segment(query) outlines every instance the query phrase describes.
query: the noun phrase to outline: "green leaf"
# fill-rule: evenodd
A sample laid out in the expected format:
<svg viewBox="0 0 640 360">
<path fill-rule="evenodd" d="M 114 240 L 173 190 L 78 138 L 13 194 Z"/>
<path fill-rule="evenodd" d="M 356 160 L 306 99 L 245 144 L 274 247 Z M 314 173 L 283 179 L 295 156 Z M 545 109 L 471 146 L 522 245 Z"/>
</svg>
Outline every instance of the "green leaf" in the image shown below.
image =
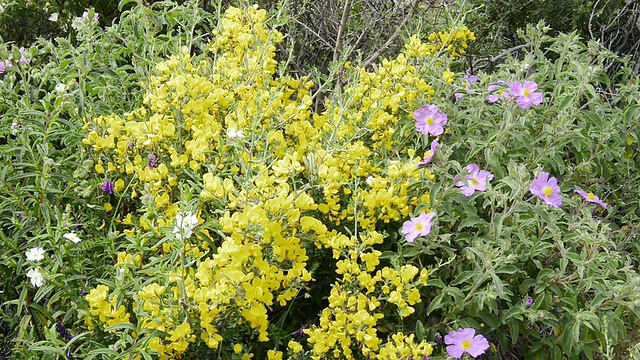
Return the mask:
<svg viewBox="0 0 640 360">
<path fill-rule="evenodd" d="M 424 325 L 419 319 L 418 321 L 417 319 L 415 328 L 416 336 L 418 341 L 421 342 L 425 339 L 426 335 L 426 333 Z"/>
<path fill-rule="evenodd" d="M 504 313 L 501 317 L 503 322 L 507 322 L 509 319 L 513 318 L 517 319 L 521 321 L 523 318 L 522 314 L 523 312 L 521 306 L 512 306 L 511 308 Z"/>
</svg>

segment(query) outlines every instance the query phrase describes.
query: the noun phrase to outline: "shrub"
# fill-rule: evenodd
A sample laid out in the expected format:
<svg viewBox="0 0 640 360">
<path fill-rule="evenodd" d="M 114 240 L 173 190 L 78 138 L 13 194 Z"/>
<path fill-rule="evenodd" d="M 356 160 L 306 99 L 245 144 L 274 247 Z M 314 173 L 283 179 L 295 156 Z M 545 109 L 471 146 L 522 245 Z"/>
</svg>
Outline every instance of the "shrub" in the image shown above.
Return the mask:
<svg viewBox="0 0 640 360">
<path fill-rule="evenodd" d="M 417 358 L 488 354 L 495 358 L 619 358 L 634 354 L 638 346 L 637 201 L 637 81 L 629 64 L 592 42 L 585 44 L 574 33 L 550 37 L 543 23 L 520 34 L 530 47 L 521 61 L 509 58 L 491 74 L 457 74 L 451 71 L 475 34 L 458 23 L 424 37 L 412 35 L 397 55 L 378 62 L 342 61 L 341 79 L 319 107 L 312 79 L 287 72 L 292 59 L 276 60 L 277 45 L 285 38 L 272 24 L 282 24 L 281 13 L 271 18 L 256 6 L 226 9 L 206 43 L 196 24 L 214 22 L 192 2 L 180 7 L 163 2 L 152 8 L 137 6 L 124 13 L 120 23 L 101 31 L 89 11 L 78 33 L 79 49 L 63 38 L 28 49 L 5 49 L 2 88 L 5 132 L 3 186 L 3 274 L 14 281 L 3 284 L 3 326 L 16 328 L 4 337 L 13 343 L 13 358 L 53 354 L 60 358 L 284 358 Z M 619 63 L 621 71 L 608 78 L 603 62 Z"/>
</svg>

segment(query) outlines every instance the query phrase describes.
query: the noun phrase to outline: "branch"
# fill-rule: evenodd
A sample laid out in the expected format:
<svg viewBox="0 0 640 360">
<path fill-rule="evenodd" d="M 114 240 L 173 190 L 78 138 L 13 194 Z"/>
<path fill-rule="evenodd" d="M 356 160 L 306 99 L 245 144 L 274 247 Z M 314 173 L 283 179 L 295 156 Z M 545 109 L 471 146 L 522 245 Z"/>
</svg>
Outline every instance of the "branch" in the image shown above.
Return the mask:
<svg viewBox="0 0 640 360">
<path fill-rule="evenodd" d="M 418 6 L 421 2 L 421 0 L 416 0 L 412 8 L 410 13 L 402 20 L 401 24 L 397 27 L 395 31 L 387 41 L 377 50 L 365 60 L 362 67 L 365 68 L 369 67 L 379 57 L 392 45 L 399 36 L 402 29 L 415 12 Z"/>
<path fill-rule="evenodd" d="M 351 0 L 346 0 L 344 6 L 341 21 L 339 27 L 334 50 L 333 57 L 333 61 L 334 63 L 338 61 L 340 49 L 342 46 L 343 38 L 345 30 L 346 29 L 349 16 L 351 9 Z"/>
<path fill-rule="evenodd" d="M 485 58 L 476 60 L 472 64 L 472 69 L 476 69 L 475 71 L 492 66 L 499 60 L 507 57 L 507 55 L 515 53 L 520 50 L 531 47 L 532 43 L 527 43 L 525 44 L 518 45 L 508 49 L 504 52 L 493 57 Z M 483 66 L 479 66 L 480 63 L 489 63 Z"/>
</svg>

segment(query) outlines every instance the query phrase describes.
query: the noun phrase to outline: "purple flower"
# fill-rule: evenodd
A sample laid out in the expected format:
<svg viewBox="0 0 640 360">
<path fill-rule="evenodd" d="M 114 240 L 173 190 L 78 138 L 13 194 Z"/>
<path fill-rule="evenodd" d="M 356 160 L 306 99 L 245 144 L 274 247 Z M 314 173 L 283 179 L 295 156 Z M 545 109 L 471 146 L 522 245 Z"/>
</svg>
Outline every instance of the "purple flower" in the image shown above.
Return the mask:
<svg viewBox="0 0 640 360">
<path fill-rule="evenodd" d="M 114 192 L 114 186 L 112 182 L 107 179 L 106 178 L 103 184 L 99 186 L 103 191 L 109 195 L 112 195 Z"/>
<path fill-rule="evenodd" d="M 24 55 L 25 51 L 26 51 L 24 47 L 21 47 L 19 50 L 21 57 L 19 61 L 23 63 L 27 63 L 30 62 L 30 59 L 26 58 Z"/>
<path fill-rule="evenodd" d="M 57 331 L 65 340 L 70 341 L 74 337 L 62 324 L 59 320 L 58 320 L 56 324 L 56 329 Z"/>
<path fill-rule="evenodd" d="M 436 212 L 432 211 L 428 213 L 423 212 L 417 217 L 405 222 L 403 225 L 401 232 L 405 237 L 408 242 L 414 242 L 417 237 L 421 236 L 425 236 L 431 233 L 432 221 L 435 216 L 436 216 Z"/>
<path fill-rule="evenodd" d="M 447 115 L 441 112 L 438 112 L 438 107 L 435 105 L 427 105 L 413 112 L 416 120 L 416 130 L 421 132 L 424 136 L 430 134 L 434 136 L 437 136 L 443 133 L 444 129 L 443 128 L 447 121 Z"/>
<path fill-rule="evenodd" d="M 441 334 L 440 333 L 436 333 L 435 338 L 436 343 L 441 345 L 444 344 L 444 340 Z"/>
<path fill-rule="evenodd" d="M 476 83 L 478 80 L 477 76 L 473 75 L 464 75 L 463 77 L 462 88 L 456 87 L 465 91 L 466 91 L 466 94 L 461 92 L 458 92 L 454 93 L 455 98 L 458 100 L 465 96 L 467 94 L 471 94 L 471 84 Z"/>
<path fill-rule="evenodd" d="M 590 192 L 588 193 L 581 189 L 580 189 L 573 190 L 580 195 L 588 202 L 596 203 L 597 204 L 605 208 L 607 207 L 607 204 L 602 201 L 599 197 Z"/>
<path fill-rule="evenodd" d="M 549 174 L 545 172 L 541 172 L 538 177 L 534 180 L 530 186 L 530 190 L 532 194 L 541 198 L 547 204 L 557 208 L 561 206 L 562 202 L 561 190 L 560 189 L 557 182 L 557 179 L 554 177 L 549 178 Z"/>
<path fill-rule="evenodd" d="M 153 154 L 149 154 L 148 159 L 148 166 L 151 170 L 155 169 L 158 165 L 157 161 L 157 157 Z"/>
<path fill-rule="evenodd" d="M 21 213 L 17 213 L 17 215 L 16 215 L 19 220 L 23 220 L 24 219 L 24 215 Z"/>
<path fill-rule="evenodd" d="M 505 99 L 509 99 L 510 95 L 508 91 L 504 90 L 502 86 L 497 84 L 492 84 L 494 85 L 490 85 L 486 90 L 493 94 L 487 95 L 487 99 L 490 103 L 494 103 L 501 99 L 499 98 L 501 97 Z M 499 79 L 498 83 L 502 84 L 506 84 L 506 82 Z"/>
<path fill-rule="evenodd" d="M 434 139 L 431 144 L 430 146 L 430 150 L 429 150 L 425 152 L 423 160 L 417 163 L 418 166 L 423 166 L 428 164 L 431 160 L 435 154 L 435 151 L 438 143 L 438 139 Z"/>
<path fill-rule="evenodd" d="M 84 286 L 84 288 L 83 289 L 79 289 L 79 293 L 83 295 L 85 295 L 89 292 L 86 290 L 88 285 L 88 280 L 86 280 Z"/>
<path fill-rule="evenodd" d="M 468 174 L 462 177 L 462 180 L 457 182 L 455 185 L 461 188 L 463 194 L 468 197 L 474 194 L 475 191 L 486 191 L 486 186 L 488 181 L 491 181 L 495 176 L 489 172 L 485 170 L 480 170 L 477 164 L 471 164 L 464 168 Z M 458 179 L 460 176 L 458 174 Z"/>
<path fill-rule="evenodd" d="M 534 299 L 530 297 L 529 296 L 526 300 L 526 302 L 524 298 L 523 297 L 523 302 L 527 307 L 531 307 L 533 305 L 534 301 Z"/>
<path fill-rule="evenodd" d="M 543 94 L 540 92 L 534 92 L 538 89 L 538 85 L 534 82 L 530 81 L 526 81 L 524 85 L 520 82 L 516 82 L 512 83 L 509 89 L 510 93 L 517 98 L 517 103 L 521 108 L 528 109 L 533 105 L 539 105 L 543 100 Z"/>
<path fill-rule="evenodd" d="M 82 17 L 82 18 L 87 19 L 89 18 L 89 13 L 88 11 L 84 11 Z M 98 13 L 94 13 L 93 19 L 96 20 L 99 18 L 99 14 Z"/>
<path fill-rule="evenodd" d="M 311 328 L 312 323 L 309 323 L 299 329 L 290 335 L 294 338 L 297 339 L 298 339 L 302 338 L 306 336 L 305 330 Z"/>
<path fill-rule="evenodd" d="M 475 335 L 475 330 L 471 328 L 467 328 L 456 331 L 452 331 L 447 335 L 445 337 L 445 343 L 448 345 L 446 349 L 448 354 L 455 359 L 459 359 L 466 353 L 467 353 L 474 358 L 483 354 L 489 347 L 488 339 L 481 335 Z"/>
<path fill-rule="evenodd" d="M 6 68 L 6 66 L 5 61 L 0 61 L 0 74 L 4 73 L 4 72 Z"/>
</svg>

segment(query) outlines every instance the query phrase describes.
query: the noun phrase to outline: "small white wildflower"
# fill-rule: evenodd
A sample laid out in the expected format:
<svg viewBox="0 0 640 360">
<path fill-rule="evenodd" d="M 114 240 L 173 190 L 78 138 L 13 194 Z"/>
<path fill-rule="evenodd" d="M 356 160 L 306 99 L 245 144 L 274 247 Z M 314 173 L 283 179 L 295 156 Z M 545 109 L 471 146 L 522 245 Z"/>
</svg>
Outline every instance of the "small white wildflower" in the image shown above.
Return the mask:
<svg viewBox="0 0 640 360">
<path fill-rule="evenodd" d="M 18 123 L 14 121 L 13 123 L 12 121 L 11 130 L 13 130 L 19 127 L 19 124 Z"/>
<path fill-rule="evenodd" d="M 55 22 L 57 21 L 59 17 L 58 13 L 52 13 L 48 19 L 50 21 Z"/>
<path fill-rule="evenodd" d="M 59 83 L 55 86 L 54 90 L 60 93 L 61 93 L 65 92 L 66 88 L 66 85 L 63 83 Z"/>
<path fill-rule="evenodd" d="M 69 240 L 75 244 L 79 243 L 81 240 L 78 236 L 78 235 L 73 232 L 69 232 L 71 233 L 64 234 L 63 237 Z"/>
<path fill-rule="evenodd" d="M 72 22 L 71 27 L 76 30 L 78 30 L 82 27 L 84 23 L 84 19 L 81 17 L 76 17 Z"/>
<path fill-rule="evenodd" d="M 44 259 L 44 249 L 39 247 L 35 247 L 25 252 L 26 259 L 29 261 L 33 261 L 38 262 Z"/>
<path fill-rule="evenodd" d="M 227 136 L 230 138 L 235 138 L 242 139 L 244 136 L 243 130 L 237 130 L 233 128 L 232 128 L 227 131 Z"/>
<path fill-rule="evenodd" d="M 366 180 L 366 182 L 368 185 L 372 185 L 370 184 L 372 183 L 374 179 L 373 176 L 368 176 Z"/>
<path fill-rule="evenodd" d="M 44 278 L 39 268 L 35 268 L 37 269 L 30 269 L 27 274 L 28 279 L 29 278 L 32 285 L 37 287 L 41 287 L 44 283 Z"/>
<path fill-rule="evenodd" d="M 193 230 L 198 223 L 198 219 L 196 215 L 191 212 L 187 212 L 184 214 L 181 212 L 176 215 L 176 225 L 173 230 L 173 232 L 178 240 L 182 240 L 183 238 L 187 238 L 191 237 Z"/>
</svg>

